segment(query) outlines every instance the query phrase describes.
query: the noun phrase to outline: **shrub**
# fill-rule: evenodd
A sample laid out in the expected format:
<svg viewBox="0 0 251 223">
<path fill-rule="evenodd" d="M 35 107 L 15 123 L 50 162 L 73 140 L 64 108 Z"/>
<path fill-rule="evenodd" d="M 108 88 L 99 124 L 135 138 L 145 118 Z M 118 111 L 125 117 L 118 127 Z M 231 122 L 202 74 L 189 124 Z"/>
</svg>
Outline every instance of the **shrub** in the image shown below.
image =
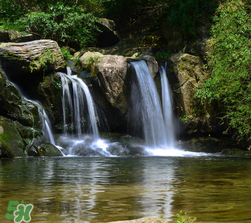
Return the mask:
<svg viewBox="0 0 251 223">
<path fill-rule="evenodd" d="M 184 214 L 181 210 L 177 215 L 176 213 L 177 219 L 176 217 L 175 222 L 180 223 L 194 223 L 196 220 L 196 218 L 194 218 L 188 217 L 188 216 L 186 212 Z"/>
<path fill-rule="evenodd" d="M 98 32 L 98 28 L 95 24 L 96 18 L 91 13 L 87 13 L 82 9 L 76 6 L 72 6 L 72 7 L 64 5 L 59 1 L 55 6 L 51 7 L 48 12 L 32 12 L 26 15 L 26 17 L 20 19 L 16 22 L 18 23 L 26 28 L 29 32 L 40 35 L 43 38 L 47 38 L 55 40 L 59 42 L 67 43 L 68 40 L 72 40 L 79 41 L 83 47 L 95 40 L 94 36 L 95 32 Z"/>
<path fill-rule="evenodd" d="M 196 97 L 201 99 L 201 103 L 211 103 L 216 102 L 220 104 L 223 112 L 221 116 L 222 123 L 228 122 L 229 127 L 225 133 L 232 133 L 238 140 L 247 139 L 251 140 L 251 111 L 250 107 L 251 101 L 251 43 L 251 18 L 249 14 L 250 4 L 237 0 L 230 0 L 220 5 L 217 10 L 216 14 L 214 18 L 215 23 L 212 29 L 212 39 L 210 42 L 210 50 L 208 54 L 208 68 L 211 73 L 211 77 L 196 94 Z"/>
</svg>

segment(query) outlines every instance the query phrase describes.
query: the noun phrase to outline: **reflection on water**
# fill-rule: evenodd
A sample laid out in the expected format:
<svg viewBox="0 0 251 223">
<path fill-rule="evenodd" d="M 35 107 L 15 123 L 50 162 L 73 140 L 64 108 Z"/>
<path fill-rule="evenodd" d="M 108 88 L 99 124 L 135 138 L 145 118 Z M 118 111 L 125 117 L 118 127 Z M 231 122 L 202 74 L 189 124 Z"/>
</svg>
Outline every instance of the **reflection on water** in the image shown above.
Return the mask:
<svg viewBox="0 0 251 223">
<path fill-rule="evenodd" d="M 247 159 L 242 159 L 218 157 L 148 157 L 126 158 L 111 157 L 103 158 L 64 157 L 62 158 L 33 158 L 0 160 L 0 222 L 9 223 L 14 221 L 5 218 L 9 201 L 16 201 L 34 204 L 34 208 L 31 215 L 33 222 L 94 222 L 106 222 L 118 220 L 128 220 L 143 217 L 157 215 L 170 222 L 180 210 L 187 211 L 189 215 L 197 217 L 198 222 L 230 222 L 234 223 L 245 222 L 251 222 L 250 208 L 251 204 L 250 194 L 251 188 L 251 178 L 250 174 L 251 162 Z"/>
</svg>

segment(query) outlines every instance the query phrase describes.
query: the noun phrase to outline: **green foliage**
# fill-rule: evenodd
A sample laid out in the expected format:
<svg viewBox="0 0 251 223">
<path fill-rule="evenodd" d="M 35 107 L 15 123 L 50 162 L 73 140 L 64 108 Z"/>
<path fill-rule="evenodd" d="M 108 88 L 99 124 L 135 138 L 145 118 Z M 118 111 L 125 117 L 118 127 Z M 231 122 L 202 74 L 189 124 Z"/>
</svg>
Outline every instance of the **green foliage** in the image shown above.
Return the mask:
<svg viewBox="0 0 251 223">
<path fill-rule="evenodd" d="M 181 210 L 180 213 L 179 212 L 176 216 L 178 217 L 175 219 L 175 222 L 180 223 L 192 223 L 196 221 L 196 218 L 194 218 L 188 217 L 187 213 L 185 212 L 184 214 Z"/>
<path fill-rule="evenodd" d="M 34 60 L 30 63 L 29 68 L 29 69 L 31 72 L 35 71 L 39 69 L 42 69 L 43 71 L 44 72 L 48 70 L 50 66 L 56 62 L 57 56 L 50 51 L 52 50 L 47 49 L 47 51 L 40 57 L 36 60 Z"/>
<path fill-rule="evenodd" d="M 63 56 L 66 61 L 71 59 L 72 57 L 71 53 L 70 53 L 66 47 L 62 47 L 61 50 Z"/>
<path fill-rule="evenodd" d="M 150 13 L 153 14 L 158 10 L 162 11 L 162 6 L 166 5 L 169 0 L 125 0 L 101 0 L 101 2 L 104 8 L 104 16 L 110 17 L 111 18 L 117 21 L 121 20 L 125 20 L 129 18 L 130 22 L 134 21 L 138 17 L 140 17 L 143 13 L 144 12 L 148 11 L 148 15 L 147 15 L 149 18 Z M 153 20 L 156 17 L 152 17 Z"/>
<path fill-rule="evenodd" d="M 72 7 L 66 6 L 59 2 L 55 6 L 51 7 L 48 12 L 32 12 L 28 14 L 24 17 L 16 21 L 23 26 L 31 32 L 39 35 L 43 38 L 47 38 L 55 40 L 59 42 L 65 43 L 69 40 L 75 40 L 80 42 L 82 46 L 94 41 L 94 37 L 93 34 L 99 30 L 95 24 L 96 19 L 91 13 L 87 13 L 80 8 L 74 6 Z"/>
<path fill-rule="evenodd" d="M 216 102 L 221 104 L 223 112 L 221 117 L 223 121 L 228 122 L 229 126 L 226 132 L 233 133 L 239 140 L 244 139 L 251 139 L 251 111 L 250 107 L 251 101 L 251 30 L 250 4 L 242 1 L 234 0 L 230 0 L 220 5 L 214 18 L 215 24 L 212 28 L 212 39 L 209 44 L 210 48 L 208 56 L 208 67 L 212 75 L 195 95 L 196 97 L 201 99 L 202 103 L 211 103 Z"/>
<path fill-rule="evenodd" d="M 159 51 L 153 56 L 157 59 L 155 60 L 166 60 L 169 56 L 170 58 L 171 52 L 169 51 L 167 52 Z"/>
<path fill-rule="evenodd" d="M 188 38 L 190 37 L 194 37 L 196 35 L 195 30 L 196 25 L 210 22 L 210 18 L 211 16 L 214 12 L 218 2 L 217 0 L 212 1 L 202 0 L 178 0 L 174 1 L 169 1 L 168 7 L 165 10 L 165 14 L 167 14 L 167 24 L 179 27 L 180 30 L 183 35 Z"/>
<path fill-rule="evenodd" d="M 69 0 L 65 1 L 61 0 L 42 0 L 44 1 L 36 0 L 1 0 L 0 3 L 0 18 L 4 16 L 5 20 L 9 20 L 13 22 L 21 17 L 26 14 L 33 12 L 48 12 L 54 7 L 58 5 L 62 5 L 70 7 L 77 7 L 82 9 L 86 9 L 89 13 L 94 13 L 92 14 L 100 15 L 100 14 L 103 10 L 102 4 L 100 4 L 100 0 Z"/>
<path fill-rule="evenodd" d="M 86 64 L 85 65 L 85 69 L 93 75 L 95 75 L 96 65 L 99 60 L 101 57 L 99 56 L 93 56 L 95 57 L 90 56 L 88 59 Z"/>
</svg>

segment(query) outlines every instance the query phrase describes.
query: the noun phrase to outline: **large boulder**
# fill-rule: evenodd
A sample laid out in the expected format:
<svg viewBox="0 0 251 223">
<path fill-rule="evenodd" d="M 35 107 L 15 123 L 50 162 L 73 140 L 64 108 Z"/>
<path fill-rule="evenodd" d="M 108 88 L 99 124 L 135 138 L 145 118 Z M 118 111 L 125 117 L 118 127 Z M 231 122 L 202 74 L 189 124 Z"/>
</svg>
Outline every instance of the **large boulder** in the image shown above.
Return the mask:
<svg viewBox="0 0 251 223">
<path fill-rule="evenodd" d="M 47 155 L 56 155 L 54 154 L 62 155 L 53 145 L 47 146 L 46 149 L 41 149 L 46 151 L 42 153 L 40 148 L 44 143 L 48 143 L 46 139 L 45 139 L 41 130 L 38 109 L 35 104 L 31 102 L 26 100 L 21 96 L 19 92 L 11 82 L 6 78 L 5 74 L 0 68 L 0 134 L 0 157 L 13 157 L 31 155 L 35 155 L 37 156 L 46 154 Z M 55 151 L 54 153 L 51 151 Z M 47 148 L 52 147 L 49 149 Z"/>
<path fill-rule="evenodd" d="M 125 131 L 126 127 L 126 118 L 128 94 L 128 85 L 129 85 L 127 72 L 127 68 L 128 64 L 126 58 L 122 56 L 112 55 L 103 55 L 99 53 L 95 52 L 87 52 L 83 54 L 84 55 L 79 54 L 79 58 L 80 68 L 85 71 L 90 73 L 91 78 L 87 78 L 86 81 L 92 94 L 93 98 L 96 103 L 96 105 L 99 115 L 103 114 L 107 119 L 111 128 L 116 131 Z M 103 117 L 99 117 L 100 121 L 102 121 Z"/>
<path fill-rule="evenodd" d="M 10 81 L 6 79 L 5 73 L 0 69 L 0 104 L 1 102 L 0 111 L 0 115 L 19 122 L 24 125 L 31 126 L 33 126 L 35 122 L 36 123 L 38 123 L 38 113 L 37 109 L 34 105 L 23 98 L 17 89 Z M 37 124 L 33 127 L 39 127 L 38 124 Z"/>
<path fill-rule="evenodd" d="M 51 123 L 53 123 L 53 130 L 57 132 L 62 132 L 63 128 L 63 121 L 62 100 L 62 86 L 61 79 L 59 75 L 51 74 L 52 75 L 48 75 L 38 84 L 36 95 L 37 93 L 37 100 L 41 102 L 42 105 L 50 119 Z"/>
<path fill-rule="evenodd" d="M 25 155 L 24 151 L 25 147 L 25 145 L 18 129 L 17 123 L 12 121 L 12 120 L 0 116 L 0 153 L 1 153 L 0 157 L 12 157 L 23 156 Z"/>
<path fill-rule="evenodd" d="M 185 128 L 188 133 L 201 132 L 209 132 L 214 131 L 217 125 L 216 120 L 216 110 L 212 109 L 210 114 L 203 111 L 210 110 L 204 107 L 210 105 L 206 105 L 202 106 L 198 100 L 194 97 L 195 95 L 196 89 L 198 89 L 201 83 L 205 82 L 205 81 L 209 76 L 205 69 L 202 61 L 199 56 L 196 56 L 184 53 L 179 53 L 170 57 L 168 61 L 168 68 L 167 72 L 168 78 L 172 87 L 174 95 L 174 101 L 177 113 L 185 127 Z"/>
<path fill-rule="evenodd" d="M 32 73 L 42 72 L 42 73 L 54 71 L 59 70 L 65 67 L 65 64 L 63 56 L 57 42 L 50 40 L 38 40 L 34 41 L 19 43 L 6 43 L 0 44 L 0 60 L 3 68 L 8 74 L 13 79 L 17 79 L 20 75 L 24 74 L 32 76 Z"/>
<path fill-rule="evenodd" d="M 114 21 L 104 18 L 100 18 L 97 22 L 96 24 L 99 29 L 101 32 L 98 34 L 97 39 L 97 47 L 106 47 L 111 46 L 117 44 L 120 40 L 120 38 L 118 34 L 115 30 L 116 25 Z"/>
<path fill-rule="evenodd" d="M 145 60 L 149 68 L 151 74 L 154 78 L 158 70 L 158 62 L 151 56 L 146 56 L 138 58 L 128 58 L 116 55 L 104 55 L 98 52 L 86 52 L 84 53 L 76 53 L 74 57 L 78 64 L 78 69 L 74 68 L 74 70 L 78 72 L 80 76 L 83 75 L 88 78 L 84 79 L 87 83 L 94 99 L 99 115 L 99 120 L 102 121 L 106 117 L 108 124 L 109 122 L 110 131 L 125 133 L 127 130 L 127 117 L 130 101 L 131 75 L 130 62 L 132 61 Z M 89 77 L 87 74 L 88 71 Z"/>
<path fill-rule="evenodd" d="M 20 32 L 13 30 L 0 30 L 0 43 L 3 42 L 11 42 L 16 40 L 17 39 L 21 38 L 23 36 Z"/>
<path fill-rule="evenodd" d="M 38 37 L 31 34 L 29 34 L 25 35 L 15 30 L 0 30 L 0 43 L 3 42 L 23 42 L 32 41 L 38 39 Z"/>
</svg>

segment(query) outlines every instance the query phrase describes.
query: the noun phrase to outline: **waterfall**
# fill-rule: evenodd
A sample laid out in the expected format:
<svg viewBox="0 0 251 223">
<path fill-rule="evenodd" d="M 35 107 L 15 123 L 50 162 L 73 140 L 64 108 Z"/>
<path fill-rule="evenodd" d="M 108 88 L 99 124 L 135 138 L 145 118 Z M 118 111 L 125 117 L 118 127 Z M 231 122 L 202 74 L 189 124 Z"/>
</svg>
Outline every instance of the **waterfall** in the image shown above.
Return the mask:
<svg viewBox="0 0 251 223">
<path fill-rule="evenodd" d="M 172 102 L 172 92 L 166 75 L 166 71 L 164 67 L 162 66 L 160 67 L 161 81 L 162 100 L 162 107 L 165 125 L 167 131 L 166 134 L 167 139 L 170 147 L 173 147 L 174 145 L 174 138 L 175 140 L 174 131 L 174 125 L 173 121 L 174 119 L 173 115 Z"/>
<path fill-rule="evenodd" d="M 39 117 L 41 124 L 41 129 L 45 138 L 52 144 L 56 146 L 55 140 L 52 132 L 52 128 L 51 125 L 50 120 L 45 110 L 42 105 L 38 102 L 30 99 L 24 98 L 25 100 L 30 102 L 35 105 L 38 109 Z"/>
<path fill-rule="evenodd" d="M 53 134 L 52 135 L 52 130 L 50 120 L 48 116 L 43 107 L 39 104 L 37 104 L 39 115 L 39 117 L 41 121 L 43 134 L 46 139 L 52 144 L 56 146 L 56 145 Z"/>
<path fill-rule="evenodd" d="M 153 148 L 167 148 L 171 146 L 172 142 L 169 141 L 168 137 L 168 132 L 165 123 L 160 100 L 154 81 L 150 73 L 146 62 L 142 60 L 142 61 L 131 62 L 132 67 L 134 71 L 133 78 L 131 97 L 132 103 L 132 112 L 134 123 L 141 124 L 144 138 L 148 147 Z"/>
<path fill-rule="evenodd" d="M 79 139 L 85 132 L 91 134 L 95 141 L 99 138 L 99 134 L 96 119 L 94 105 L 90 92 L 87 86 L 82 79 L 78 78 L 76 75 L 72 75 L 71 71 L 68 67 L 67 74 L 63 73 L 57 73 L 60 75 L 62 84 L 62 99 L 63 117 L 64 133 L 67 134 L 70 130 L 73 134 L 73 127 Z"/>
</svg>

